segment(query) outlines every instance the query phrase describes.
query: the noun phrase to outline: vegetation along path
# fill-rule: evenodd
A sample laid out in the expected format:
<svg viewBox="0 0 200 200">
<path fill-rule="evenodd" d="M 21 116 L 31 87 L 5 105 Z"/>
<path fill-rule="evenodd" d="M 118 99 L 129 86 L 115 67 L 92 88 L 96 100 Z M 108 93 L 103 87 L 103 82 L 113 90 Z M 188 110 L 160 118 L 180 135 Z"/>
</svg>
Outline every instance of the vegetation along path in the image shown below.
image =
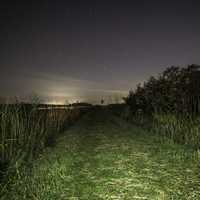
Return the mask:
<svg viewBox="0 0 200 200">
<path fill-rule="evenodd" d="M 89 113 L 84 116 L 71 128 L 62 136 L 58 139 L 56 146 L 47 150 L 34 164 L 33 169 L 28 176 L 26 172 L 16 183 L 5 199 L 26 199 L 49 200 L 54 199 L 65 200 L 119 200 L 124 200 L 145 199 L 149 200 L 160 199 L 171 199 L 190 200 L 200 199 L 200 170 L 197 160 L 192 158 L 193 153 L 181 146 L 170 144 L 161 144 L 153 134 L 142 129 L 129 124 L 114 116 L 102 109 Z"/>
</svg>

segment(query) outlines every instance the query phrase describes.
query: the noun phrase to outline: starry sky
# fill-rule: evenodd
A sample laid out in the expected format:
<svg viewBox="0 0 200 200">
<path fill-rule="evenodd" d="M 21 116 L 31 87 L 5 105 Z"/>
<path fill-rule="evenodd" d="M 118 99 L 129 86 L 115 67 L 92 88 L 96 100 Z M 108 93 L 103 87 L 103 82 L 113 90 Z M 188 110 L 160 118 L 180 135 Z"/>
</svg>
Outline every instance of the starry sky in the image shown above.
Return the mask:
<svg viewBox="0 0 200 200">
<path fill-rule="evenodd" d="M 120 98 L 128 93 L 129 89 L 134 88 L 138 82 L 142 82 L 150 76 L 155 75 L 161 72 L 167 67 L 174 65 L 185 66 L 192 63 L 200 64 L 200 3 L 197 1 L 159 1 L 95 0 L 70 0 L 66 0 L 14 1 L 9 0 L 0 2 L 0 97 L 16 96 L 26 98 L 33 94 L 37 94 L 47 102 L 56 103 L 62 103 L 66 101 L 86 101 L 93 102 L 105 98 L 109 102 Z"/>
</svg>

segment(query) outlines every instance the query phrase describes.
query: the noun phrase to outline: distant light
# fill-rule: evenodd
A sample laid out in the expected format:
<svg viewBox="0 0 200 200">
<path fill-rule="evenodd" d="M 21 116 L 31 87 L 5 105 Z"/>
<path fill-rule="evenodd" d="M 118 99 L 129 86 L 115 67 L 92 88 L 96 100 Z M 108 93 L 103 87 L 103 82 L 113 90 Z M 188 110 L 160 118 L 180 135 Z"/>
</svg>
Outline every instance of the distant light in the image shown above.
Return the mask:
<svg viewBox="0 0 200 200">
<path fill-rule="evenodd" d="M 48 101 L 46 102 L 45 103 L 45 104 L 56 105 L 64 105 L 66 103 L 63 101 Z"/>
</svg>

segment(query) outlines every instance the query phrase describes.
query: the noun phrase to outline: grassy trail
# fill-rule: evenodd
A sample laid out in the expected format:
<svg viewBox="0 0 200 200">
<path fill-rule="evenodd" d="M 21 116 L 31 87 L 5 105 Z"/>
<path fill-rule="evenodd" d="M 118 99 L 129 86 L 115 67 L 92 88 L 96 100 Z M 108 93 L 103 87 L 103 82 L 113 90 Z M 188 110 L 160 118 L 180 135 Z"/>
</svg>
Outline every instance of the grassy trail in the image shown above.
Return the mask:
<svg viewBox="0 0 200 200">
<path fill-rule="evenodd" d="M 58 139 L 56 147 L 49 149 L 38 159 L 34 165 L 33 171 L 29 175 L 23 174 L 20 179 L 12 188 L 8 195 L 1 199 L 26 199 L 49 200 L 53 199 L 64 200 L 129 200 L 145 199 L 147 200 L 166 199 L 171 199 L 190 200 L 200 199 L 200 185 L 199 164 L 192 159 L 189 150 L 177 145 L 169 144 L 160 144 L 152 134 L 141 129 L 128 124 L 105 111 L 100 110 L 86 115 L 73 127 L 67 131 L 63 136 Z"/>
</svg>

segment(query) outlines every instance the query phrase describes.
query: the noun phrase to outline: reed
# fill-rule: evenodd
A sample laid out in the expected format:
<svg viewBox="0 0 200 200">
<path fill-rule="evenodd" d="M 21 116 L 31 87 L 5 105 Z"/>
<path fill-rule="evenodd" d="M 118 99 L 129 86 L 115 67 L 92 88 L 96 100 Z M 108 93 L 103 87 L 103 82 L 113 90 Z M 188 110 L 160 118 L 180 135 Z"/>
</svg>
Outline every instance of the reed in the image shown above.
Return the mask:
<svg viewBox="0 0 200 200">
<path fill-rule="evenodd" d="M 162 140 L 168 140 L 168 139 L 173 142 L 192 146 L 196 148 L 200 148 L 200 117 L 184 116 L 177 116 L 174 114 L 154 114 L 154 118 L 153 127 L 154 130 Z"/>
<path fill-rule="evenodd" d="M 80 110 L 54 109 L 49 109 L 39 110 L 37 104 L 31 105 L 22 105 L 24 104 L 7 105 L 9 104 L 0 106 L 0 179 L 2 179 L 10 174 L 18 170 L 20 166 L 30 161 L 40 152 L 47 146 L 54 145 L 55 139 L 59 133 L 63 131 L 66 127 L 78 118 L 80 114 Z"/>
</svg>

